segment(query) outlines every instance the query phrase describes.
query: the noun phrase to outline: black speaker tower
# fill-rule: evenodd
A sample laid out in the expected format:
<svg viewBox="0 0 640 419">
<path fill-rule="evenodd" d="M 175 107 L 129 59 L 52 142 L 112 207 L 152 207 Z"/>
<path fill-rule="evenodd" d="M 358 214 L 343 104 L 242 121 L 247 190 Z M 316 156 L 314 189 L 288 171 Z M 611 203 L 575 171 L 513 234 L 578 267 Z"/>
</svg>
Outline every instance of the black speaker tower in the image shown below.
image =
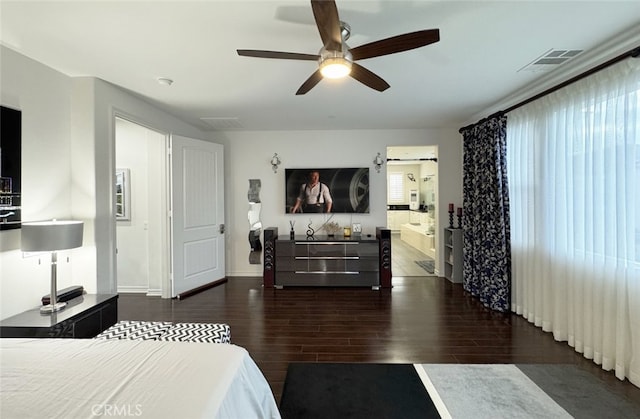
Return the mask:
<svg viewBox="0 0 640 419">
<path fill-rule="evenodd" d="M 264 246 L 263 269 L 263 286 L 266 288 L 273 288 L 275 281 L 275 245 L 278 235 L 278 227 L 269 227 L 264 230 Z"/>
<path fill-rule="evenodd" d="M 380 282 L 381 288 L 391 288 L 392 271 L 391 252 L 391 230 L 383 227 L 376 227 L 376 237 L 379 243 L 379 260 Z"/>
</svg>

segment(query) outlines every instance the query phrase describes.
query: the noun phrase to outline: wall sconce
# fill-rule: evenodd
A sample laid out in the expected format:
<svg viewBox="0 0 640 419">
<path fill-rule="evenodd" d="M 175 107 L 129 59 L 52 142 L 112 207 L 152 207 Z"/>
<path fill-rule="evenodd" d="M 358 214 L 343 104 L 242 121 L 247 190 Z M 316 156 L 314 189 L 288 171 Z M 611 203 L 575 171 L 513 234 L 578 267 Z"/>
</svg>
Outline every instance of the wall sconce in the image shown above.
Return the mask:
<svg viewBox="0 0 640 419">
<path fill-rule="evenodd" d="M 381 168 L 384 161 L 381 156 L 379 152 L 378 152 L 376 157 L 374 158 L 373 162 L 375 166 L 376 171 L 379 173 L 380 173 Z"/>
<path fill-rule="evenodd" d="M 274 155 L 271 160 L 270 162 L 272 166 L 274 173 L 277 173 L 277 170 L 279 166 L 281 163 L 281 161 L 278 156 L 277 153 L 274 153 Z"/>
</svg>

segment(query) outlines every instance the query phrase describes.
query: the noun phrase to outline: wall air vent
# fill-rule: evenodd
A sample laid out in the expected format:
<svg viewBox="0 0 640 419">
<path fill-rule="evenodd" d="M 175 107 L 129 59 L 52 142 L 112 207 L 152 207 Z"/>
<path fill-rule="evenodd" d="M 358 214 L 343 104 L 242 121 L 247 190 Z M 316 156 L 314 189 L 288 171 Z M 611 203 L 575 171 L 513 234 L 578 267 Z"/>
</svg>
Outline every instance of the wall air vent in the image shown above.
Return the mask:
<svg viewBox="0 0 640 419">
<path fill-rule="evenodd" d="M 214 130 L 225 131 L 225 130 L 242 129 L 243 127 L 240 122 L 238 117 L 201 117 L 200 119 L 208 125 Z"/>
<path fill-rule="evenodd" d="M 522 68 L 518 72 L 524 71 L 531 72 L 545 72 L 550 71 L 556 68 L 560 65 L 563 64 L 577 56 L 583 52 L 583 50 L 559 49 L 551 49 L 540 56 Z"/>
</svg>

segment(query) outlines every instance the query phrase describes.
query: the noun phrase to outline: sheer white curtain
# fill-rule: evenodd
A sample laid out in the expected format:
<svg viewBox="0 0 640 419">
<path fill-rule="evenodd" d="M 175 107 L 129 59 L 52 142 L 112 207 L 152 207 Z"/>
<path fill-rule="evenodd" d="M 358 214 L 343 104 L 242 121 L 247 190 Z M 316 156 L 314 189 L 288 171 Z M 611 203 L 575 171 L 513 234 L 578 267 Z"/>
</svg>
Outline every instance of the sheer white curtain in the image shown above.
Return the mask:
<svg viewBox="0 0 640 419">
<path fill-rule="evenodd" d="M 606 370 L 614 370 L 619 379 L 627 378 L 640 387 L 640 59 L 628 59 L 509 113 L 507 127 L 507 163 L 510 198 L 512 273 L 512 310 L 552 334 L 556 340 L 565 342 Z"/>
</svg>

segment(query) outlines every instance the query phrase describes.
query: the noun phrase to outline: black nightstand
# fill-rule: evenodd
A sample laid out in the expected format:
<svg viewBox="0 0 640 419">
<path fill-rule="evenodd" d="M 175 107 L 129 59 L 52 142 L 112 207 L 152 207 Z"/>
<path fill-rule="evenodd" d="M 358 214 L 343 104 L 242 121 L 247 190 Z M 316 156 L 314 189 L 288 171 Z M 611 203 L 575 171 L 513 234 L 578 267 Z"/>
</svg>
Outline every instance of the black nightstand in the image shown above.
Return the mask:
<svg viewBox="0 0 640 419">
<path fill-rule="evenodd" d="M 38 307 L 0 321 L 0 337 L 5 338 L 90 338 L 94 337 L 117 322 L 117 294 L 86 294 L 68 301 L 64 309 L 55 313 L 41 314 Z"/>
</svg>

